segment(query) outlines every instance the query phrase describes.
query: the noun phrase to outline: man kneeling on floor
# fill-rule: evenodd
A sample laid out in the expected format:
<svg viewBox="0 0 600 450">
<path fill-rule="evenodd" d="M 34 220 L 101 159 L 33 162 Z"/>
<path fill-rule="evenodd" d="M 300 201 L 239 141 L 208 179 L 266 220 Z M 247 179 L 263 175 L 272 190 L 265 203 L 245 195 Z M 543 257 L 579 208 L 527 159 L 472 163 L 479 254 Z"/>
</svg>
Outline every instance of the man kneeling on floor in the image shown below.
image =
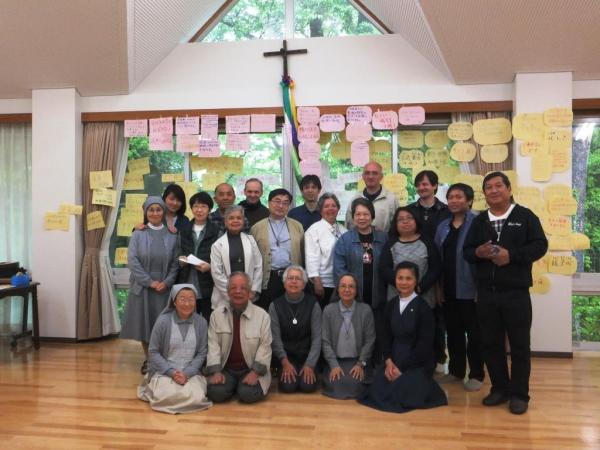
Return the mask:
<svg viewBox="0 0 600 450">
<path fill-rule="evenodd" d="M 271 380 L 270 370 L 272 337 L 269 314 L 250 302 L 251 292 L 251 280 L 245 272 L 233 272 L 229 279 L 227 289 L 230 302 L 215 309 L 211 315 L 208 333 L 208 346 L 207 369 L 209 380 L 207 396 L 215 403 L 228 401 L 236 392 L 240 401 L 246 403 L 254 403 L 264 398 L 268 391 Z"/>
</svg>

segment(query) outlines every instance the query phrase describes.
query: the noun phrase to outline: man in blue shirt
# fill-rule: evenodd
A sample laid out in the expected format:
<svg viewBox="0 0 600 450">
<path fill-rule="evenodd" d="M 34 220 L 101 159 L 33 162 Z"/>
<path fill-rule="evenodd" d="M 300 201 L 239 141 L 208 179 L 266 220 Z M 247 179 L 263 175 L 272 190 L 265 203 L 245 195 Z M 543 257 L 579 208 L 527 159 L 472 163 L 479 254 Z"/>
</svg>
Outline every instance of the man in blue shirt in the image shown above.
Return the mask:
<svg viewBox="0 0 600 450">
<path fill-rule="evenodd" d="M 301 223 L 305 232 L 313 223 L 318 222 L 321 218 L 319 210 L 317 208 L 317 203 L 322 186 L 319 177 L 316 175 L 305 175 L 300 182 L 300 187 L 304 201 L 303 205 L 294 208 L 289 211 L 288 216 L 289 217 Z"/>
</svg>

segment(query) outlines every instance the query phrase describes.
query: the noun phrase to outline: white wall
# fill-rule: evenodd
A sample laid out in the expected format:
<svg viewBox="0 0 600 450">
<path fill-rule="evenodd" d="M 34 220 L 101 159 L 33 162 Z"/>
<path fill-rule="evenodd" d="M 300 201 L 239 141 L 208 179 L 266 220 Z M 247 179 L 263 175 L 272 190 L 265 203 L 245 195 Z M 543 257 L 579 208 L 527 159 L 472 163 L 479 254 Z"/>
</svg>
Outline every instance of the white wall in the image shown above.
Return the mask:
<svg viewBox="0 0 600 450">
<path fill-rule="evenodd" d="M 82 125 L 80 120 L 79 97 L 75 89 L 33 90 L 32 108 L 32 273 L 35 280 L 41 283 L 39 290 L 40 335 L 46 337 L 76 338 L 76 316 L 78 285 L 81 262 L 82 242 L 81 217 L 70 217 L 70 231 L 46 231 L 43 227 L 44 214 L 48 211 L 57 211 L 61 202 L 81 204 L 81 153 Z"/>
</svg>

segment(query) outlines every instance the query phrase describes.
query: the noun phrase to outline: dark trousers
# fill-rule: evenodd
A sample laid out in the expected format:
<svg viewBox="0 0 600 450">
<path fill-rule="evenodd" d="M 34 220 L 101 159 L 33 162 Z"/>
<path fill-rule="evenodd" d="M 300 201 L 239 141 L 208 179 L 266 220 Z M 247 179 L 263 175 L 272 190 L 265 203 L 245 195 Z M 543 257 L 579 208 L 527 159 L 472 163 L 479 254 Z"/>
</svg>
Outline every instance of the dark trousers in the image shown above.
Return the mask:
<svg viewBox="0 0 600 450">
<path fill-rule="evenodd" d="M 322 310 L 329 304 L 334 291 L 334 288 L 324 287 L 324 293 L 323 297 L 316 297 Z M 311 286 L 312 291 L 311 292 L 314 296 L 314 286 L 312 282 L 307 284 L 307 286 Z"/>
<path fill-rule="evenodd" d="M 434 333 L 434 356 L 436 363 L 444 364 L 446 361 L 446 327 L 444 321 L 444 316 L 441 305 L 436 305 L 432 310 L 434 317 L 434 322 L 435 326 Z"/>
<path fill-rule="evenodd" d="M 304 365 L 292 362 L 293 365 L 297 373 L 295 381 L 288 383 L 283 381 L 282 377 L 280 375 L 278 386 L 278 391 L 285 393 L 292 393 L 298 391 L 306 393 L 311 393 L 315 391 L 317 387 L 317 381 L 315 378 L 315 382 L 309 384 L 304 382 L 303 377 L 300 373 Z M 315 374 L 316 376 L 316 369 Z"/>
<path fill-rule="evenodd" d="M 376 338 L 371 360 L 373 367 L 377 367 L 384 363 L 382 351 L 383 345 L 383 337 L 385 324 L 385 320 L 390 320 L 385 315 L 384 306 L 382 306 L 377 309 L 373 309 L 374 323 Z"/>
<path fill-rule="evenodd" d="M 271 302 L 275 299 L 284 294 L 285 290 L 283 285 L 282 278 L 283 270 L 271 270 L 267 287 L 260 295 L 255 305 L 260 307 L 268 312 Z"/>
<path fill-rule="evenodd" d="M 208 384 L 207 391 L 208 398 L 215 403 L 222 403 L 232 398 L 235 393 L 237 393 L 239 400 L 244 403 L 254 403 L 263 399 L 265 396 L 259 383 L 253 386 L 248 385 L 242 382 L 249 370 L 235 371 L 224 369 L 223 372 L 225 379 L 225 384 Z"/>
<path fill-rule="evenodd" d="M 209 296 L 208 298 L 198 299 L 196 301 L 196 312 L 201 315 L 208 322 L 209 322 L 211 313 L 212 313 L 212 304 L 211 299 Z"/>
<path fill-rule="evenodd" d="M 472 299 L 452 299 L 446 298 L 442 308 L 443 310 L 447 334 L 447 342 L 449 358 L 448 370 L 450 374 L 462 379 L 465 378 L 467 358 L 469 365 L 469 379 L 476 379 L 483 382 L 484 376 L 484 365 L 481 346 L 481 335 L 477 315 L 476 302 Z"/>
<path fill-rule="evenodd" d="M 532 318 L 532 310 L 530 296 L 528 290 L 514 290 L 502 292 L 493 291 L 488 289 L 481 289 L 478 293 L 477 311 L 482 336 L 483 354 L 492 385 L 492 392 L 501 392 L 525 401 L 529 401 L 529 381 L 531 365 L 530 356 L 530 333 Z M 511 372 L 509 376 L 505 345 L 505 336 L 507 336 L 510 344 L 511 364 Z"/>
</svg>

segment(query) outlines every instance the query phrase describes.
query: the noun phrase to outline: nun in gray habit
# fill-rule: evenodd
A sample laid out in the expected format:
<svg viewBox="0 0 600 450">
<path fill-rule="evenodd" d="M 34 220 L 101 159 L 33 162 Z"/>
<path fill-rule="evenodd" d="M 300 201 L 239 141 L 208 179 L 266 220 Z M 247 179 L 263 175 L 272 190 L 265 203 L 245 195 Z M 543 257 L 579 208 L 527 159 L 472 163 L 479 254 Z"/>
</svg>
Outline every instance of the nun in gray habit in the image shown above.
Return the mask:
<svg viewBox="0 0 600 450">
<path fill-rule="evenodd" d="M 166 207 L 164 202 L 159 196 L 149 196 L 143 205 L 144 213 L 144 222 L 147 226 L 142 230 L 135 230 L 130 240 L 128 251 L 128 267 L 130 271 L 130 287 L 120 337 L 124 339 L 133 339 L 141 342 L 147 359 L 148 355 L 148 343 L 150 339 L 151 332 L 157 318 L 166 305 L 169 297 L 169 290 L 175 281 L 178 269 L 178 264 L 176 260 L 176 245 L 177 235 L 170 232 L 165 224 L 165 215 Z M 146 373 L 146 360 L 142 366 L 142 373 Z"/>
<path fill-rule="evenodd" d="M 152 332 L 149 347 L 149 370 L 138 390 L 138 398 L 148 402 L 154 410 L 172 414 L 193 412 L 209 408 L 213 404 L 206 398 L 207 386 L 206 378 L 199 373 L 205 363 L 208 349 L 208 328 L 206 320 L 196 312 L 197 291 L 192 284 L 176 284 L 171 290 L 168 304 L 157 320 Z"/>
</svg>

